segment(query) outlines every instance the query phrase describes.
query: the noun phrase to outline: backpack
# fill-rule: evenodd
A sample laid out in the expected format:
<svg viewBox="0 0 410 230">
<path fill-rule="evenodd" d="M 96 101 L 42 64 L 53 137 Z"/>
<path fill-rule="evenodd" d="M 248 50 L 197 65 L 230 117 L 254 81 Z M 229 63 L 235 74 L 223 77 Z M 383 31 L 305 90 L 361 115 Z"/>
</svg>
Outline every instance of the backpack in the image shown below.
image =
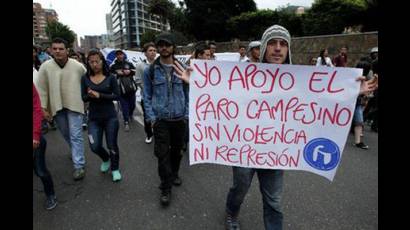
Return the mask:
<svg viewBox="0 0 410 230">
<path fill-rule="evenodd" d="M 118 78 L 119 84 L 120 89 L 122 94 L 131 94 L 132 92 L 134 95 L 137 90 L 137 85 L 134 80 L 133 77 L 134 76 L 123 76 Z"/>
</svg>

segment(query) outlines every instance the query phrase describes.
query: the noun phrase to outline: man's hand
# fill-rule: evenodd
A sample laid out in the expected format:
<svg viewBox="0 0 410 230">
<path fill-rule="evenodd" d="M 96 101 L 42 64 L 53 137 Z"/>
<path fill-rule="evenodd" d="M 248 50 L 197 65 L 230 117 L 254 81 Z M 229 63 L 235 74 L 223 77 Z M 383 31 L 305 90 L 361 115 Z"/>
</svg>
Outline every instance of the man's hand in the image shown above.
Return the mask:
<svg viewBox="0 0 410 230">
<path fill-rule="evenodd" d="M 372 92 L 378 88 L 378 76 L 379 75 L 375 74 L 373 79 L 369 80 L 366 81 L 366 77 L 365 76 L 361 76 L 356 79 L 357 81 L 361 81 L 360 90 L 359 94 L 362 95 L 368 94 L 368 93 Z"/>
<path fill-rule="evenodd" d="M 130 70 L 126 69 L 127 70 L 123 70 L 123 74 L 126 75 L 128 75 L 132 72 Z"/>
<path fill-rule="evenodd" d="M 45 119 L 50 122 L 52 121 L 52 118 L 50 114 L 47 109 L 42 109 L 44 119 Z"/>
<path fill-rule="evenodd" d="M 123 70 L 119 70 L 121 69 L 117 70 L 116 71 L 118 75 L 123 75 L 124 75 L 124 74 Z"/>
<path fill-rule="evenodd" d="M 33 139 L 33 150 L 37 149 L 39 146 L 40 142 L 36 140 Z"/>
<path fill-rule="evenodd" d="M 185 83 L 189 84 L 190 75 L 193 70 L 191 67 L 189 67 L 186 69 L 185 69 L 176 61 L 174 61 L 174 63 L 173 67 L 176 73 L 177 77 L 184 81 Z"/>
</svg>

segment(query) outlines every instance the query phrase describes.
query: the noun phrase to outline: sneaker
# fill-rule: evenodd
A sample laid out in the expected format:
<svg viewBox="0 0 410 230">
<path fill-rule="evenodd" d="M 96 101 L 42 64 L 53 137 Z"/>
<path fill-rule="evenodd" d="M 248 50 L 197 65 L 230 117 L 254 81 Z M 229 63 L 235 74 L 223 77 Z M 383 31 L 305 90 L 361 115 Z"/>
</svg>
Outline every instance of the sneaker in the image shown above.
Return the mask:
<svg viewBox="0 0 410 230">
<path fill-rule="evenodd" d="M 160 198 L 160 202 L 162 206 L 168 206 L 170 202 L 171 196 L 171 191 L 169 190 L 162 190 Z"/>
<path fill-rule="evenodd" d="M 84 168 L 78 168 L 80 169 L 75 169 L 73 175 L 74 180 L 79 180 L 83 179 L 85 175 L 85 171 Z"/>
<path fill-rule="evenodd" d="M 152 137 L 146 137 L 145 142 L 147 144 L 153 143 L 152 142 Z"/>
<path fill-rule="evenodd" d="M 122 178 L 120 173 L 119 170 L 115 170 L 113 171 L 112 172 L 112 176 L 113 180 L 112 178 L 113 182 L 115 182 L 120 181 Z"/>
<path fill-rule="evenodd" d="M 368 149 L 369 147 L 365 144 L 363 142 L 359 142 L 361 143 L 353 144 L 357 147 L 363 149 Z"/>
<path fill-rule="evenodd" d="M 179 176 L 176 176 L 172 183 L 174 184 L 172 185 L 179 186 L 182 184 L 182 181 Z"/>
<path fill-rule="evenodd" d="M 237 216 L 236 217 L 229 214 L 226 214 L 225 221 L 225 229 L 228 230 L 240 230 L 240 227 L 239 222 Z"/>
<path fill-rule="evenodd" d="M 130 123 L 126 122 L 124 128 L 124 129 L 127 133 L 130 129 L 129 124 Z"/>
<path fill-rule="evenodd" d="M 100 167 L 100 171 L 103 173 L 109 172 L 108 171 L 110 167 L 110 161 L 108 160 L 107 162 L 103 162 Z"/>
<path fill-rule="evenodd" d="M 52 196 L 47 197 L 45 205 L 45 209 L 47 210 L 51 210 L 55 208 L 57 206 L 57 202 L 56 197 L 55 195 L 50 195 Z"/>
</svg>

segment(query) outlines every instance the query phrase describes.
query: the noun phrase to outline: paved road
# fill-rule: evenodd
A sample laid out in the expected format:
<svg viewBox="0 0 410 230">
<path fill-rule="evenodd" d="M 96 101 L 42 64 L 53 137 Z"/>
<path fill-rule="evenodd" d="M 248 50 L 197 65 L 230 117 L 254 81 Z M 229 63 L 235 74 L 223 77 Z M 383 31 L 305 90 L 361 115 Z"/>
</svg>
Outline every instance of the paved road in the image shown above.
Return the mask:
<svg viewBox="0 0 410 230">
<path fill-rule="evenodd" d="M 69 150 L 58 131 L 50 131 L 46 136 L 48 143 L 47 162 L 55 183 L 55 187 L 60 206 L 50 212 L 43 209 L 44 195 L 41 182 L 33 173 L 33 229 L 44 230 L 83 230 L 145 229 L 154 230 L 223 229 L 223 219 L 226 196 L 232 181 L 231 167 L 208 164 L 189 166 L 188 154 L 183 157 L 180 174 L 184 185 L 173 189 L 172 204 L 167 208 L 161 208 L 159 202 L 159 180 L 156 159 L 153 154 L 153 144 L 149 145 L 145 144 L 143 127 L 137 122 L 133 122 L 129 133 L 124 132 L 122 126 L 119 133 L 120 166 L 123 176 L 123 181 L 116 183 L 111 182 L 111 175 L 99 173 L 100 160 L 86 145 L 87 173 L 84 181 L 76 182 L 72 181 L 72 164 L 69 158 Z M 283 196 L 284 230 L 351 230 L 355 229 L 368 230 L 378 229 L 378 136 L 366 128 L 365 141 L 371 147 L 367 151 L 352 147 L 353 137 L 349 136 L 340 166 L 333 182 L 312 173 L 297 171 L 286 171 Z M 242 207 L 240 219 L 243 230 L 263 230 L 262 203 L 256 177 Z"/>
</svg>

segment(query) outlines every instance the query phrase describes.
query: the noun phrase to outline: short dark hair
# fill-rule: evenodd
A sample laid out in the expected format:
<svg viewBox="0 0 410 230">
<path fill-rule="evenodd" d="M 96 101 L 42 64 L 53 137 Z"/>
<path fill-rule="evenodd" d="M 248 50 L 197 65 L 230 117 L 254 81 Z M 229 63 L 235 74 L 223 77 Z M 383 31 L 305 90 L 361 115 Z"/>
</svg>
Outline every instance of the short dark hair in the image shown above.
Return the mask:
<svg viewBox="0 0 410 230">
<path fill-rule="evenodd" d="M 210 50 L 210 46 L 205 44 L 205 43 L 201 44 L 200 44 L 195 47 L 195 58 L 198 58 L 198 56 L 203 54 L 205 51 L 206 50 Z"/>
<path fill-rule="evenodd" d="M 210 41 L 208 44 L 209 46 L 213 45 L 216 46 L 216 43 L 214 41 Z"/>
<path fill-rule="evenodd" d="M 148 52 L 146 51 L 151 47 L 152 47 L 156 48 L 155 44 L 152 42 L 148 42 L 150 43 L 145 43 L 143 46 L 143 47 L 142 51 L 144 52 Z"/>
<path fill-rule="evenodd" d="M 246 49 L 246 46 L 244 45 L 239 45 L 239 49 L 244 48 Z"/>
<path fill-rule="evenodd" d="M 59 37 L 57 37 L 52 40 L 52 44 L 55 43 L 61 43 L 59 44 L 63 43 L 64 44 L 66 49 L 68 48 L 68 42 L 65 40 Z"/>
</svg>

